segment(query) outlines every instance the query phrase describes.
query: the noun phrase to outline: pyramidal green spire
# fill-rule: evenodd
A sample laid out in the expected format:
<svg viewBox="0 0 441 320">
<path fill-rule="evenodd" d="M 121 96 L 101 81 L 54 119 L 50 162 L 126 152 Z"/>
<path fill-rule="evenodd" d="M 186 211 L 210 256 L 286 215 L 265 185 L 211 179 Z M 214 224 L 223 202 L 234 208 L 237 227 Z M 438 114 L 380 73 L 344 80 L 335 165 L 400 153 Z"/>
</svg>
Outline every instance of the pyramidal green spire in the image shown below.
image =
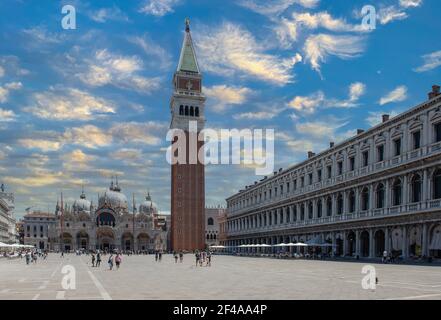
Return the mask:
<svg viewBox="0 0 441 320">
<path fill-rule="evenodd" d="M 181 52 L 178 66 L 177 71 L 190 72 L 199 73 L 199 69 L 192 40 L 190 30 L 190 23 L 188 17 L 186 20 L 186 26 L 184 40 Z"/>
</svg>

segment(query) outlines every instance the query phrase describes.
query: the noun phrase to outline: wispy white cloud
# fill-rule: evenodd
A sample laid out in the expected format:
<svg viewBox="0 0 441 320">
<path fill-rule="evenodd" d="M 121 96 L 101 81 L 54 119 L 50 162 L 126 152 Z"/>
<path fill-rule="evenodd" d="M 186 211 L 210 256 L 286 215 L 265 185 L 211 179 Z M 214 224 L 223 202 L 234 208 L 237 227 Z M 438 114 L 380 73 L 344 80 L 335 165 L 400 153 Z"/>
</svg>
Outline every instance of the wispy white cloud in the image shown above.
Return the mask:
<svg viewBox="0 0 441 320">
<path fill-rule="evenodd" d="M 4 103 L 8 100 L 10 92 L 16 90 L 18 90 L 22 88 L 22 83 L 20 82 L 9 82 L 2 86 L 0 86 L 0 103 Z"/>
<path fill-rule="evenodd" d="M 379 102 L 380 105 L 384 105 L 390 103 L 403 101 L 407 99 L 407 90 L 408 90 L 406 86 L 399 86 L 392 91 L 387 94 L 380 99 Z"/>
<path fill-rule="evenodd" d="M 179 0 L 148 0 L 144 2 L 139 10 L 139 12 L 160 17 L 161 17 L 167 14 L 174 12 L 174 7 L 178 5 L 181 1 Z"/>
<path fill-rule="evenodd" d="M 59 33 L 54 33 L 49 31 L 43 26 L 36 26 L 31 28 L 25 29 L 24 28 L 23 33 L 31 38 L 32 38 L 32 40 L 31 45 L 33 43 L 48 44 L 55 44 L 60 43 L 66 38 L 65 34 Z"/>
<path fill-rule="evenodd" d="M 402 7 L 407 8 L 414 7 L 418 7 L 423 4 L 423 0 L 399 0 L 399 5 Z"/>
<path fill-rule="evenodd" d="M 274 118 L 274 117 L 278 115 L 278 112 L 272 111 L 254 111 L 256 112 L 251 112 L 239 113 L 232 116 L 236 120 L 270 120 Z"/>
<path fill-rule="evenodd" d="M 52 89 L 49 91 L 39 93 L 35 93 L 32 97 L 32 101 L 29 106 L 25 107 L 24 111 L 29 112 L 40 118 L 56 120 L 73 120 L 88 121 L 104 115 L 112 114 L 116 112 L 116 107 L 111 102 L 101 98 L 93 96 L 87 92 L 71 88 L 61 89 L 63 90 Z"/>
<path fill-rule="evenodd" d="M 104 23 L 108 21 L 125 21 L 125 22 L 129 21 L 127 14 L 126 14 L 119 8 L 115 6 L 114 6 L 110 8 L 101 8 L 97 10 L 90 11 L 88 14 L 91 19 L 96 22 L 100 23 Z"/>
<path fill-rule="evenodd" d="M 158 60 L 160 65 L 161 69 L 165 69 L 169 68 L 172 63 L 172 59 L 170 53 L 166 50 L 157 44 L 152 41 L 148 34 L 144 34 L 143 36 L 139 36 L 129 37 L 129 41 L 141 47 L 147 56 L 156 58 L 154 60 L 155 66 L 157 66 Z"/>
<path fill-rule="evenodd" d="M 210 98 L 213 111 L 217 112 L 221 112 L 228 108 L 229 106 L 234 105 L 240 105 L 245 103 L 249 97 L 253 92 L 252 90 L 246 87 L 241 87 L 222 85 L 216 85 L 211 87 L 205 87 L 203 90 L 206 96 Z"/>
<path fill-rule="evenodd" d="M 297 111 L 308 114 L 311 114 L 315 112 L 315 110 L 323 104 L 325 100 L 325 96 L 323 92 L 322 91 L 318 91 L 318 92 L 312 94 L 308 96 L 298 96 L 294 97 L 291 101 L 289 101 L 287 105 L 291 108 Z"/>
<path fill-rule="evenodd" d="M 133 122 L 124 122 L 113 125 L 109 131 L 112 137 L 116 140 L 122 143 L 134 143 L 150 145 L 157 145 L 164 141 L 165 141 L 165 133 L 168 126 L 165 124 L 152 121 L 143 123 Z"/>
<path fill-rule="evenodd" d="M 287 9 L 295 4 L 297 4 L 306 8 L 314 8 L 319 2 L 319 0 L 275 0 L 271 1 L 259 0 L 241 0 L 238 4 L 255 12 L 266 16 L 271 19 L 278 16 L 287 10 Z"/>
<path fill-rule="evenodd" d="M 318 72 L 320 72 L 321 63 L 325 62 L 328 56 L 336 56 L 342 59 L 350 59 L 358 56 L 363 52 L 365 45 L 363 36 L 341 35 L 319 34 L 309 36 L 304 44 L 305 60 L 311 64 L 312 68 Z"/>
<path fill-rule="evenodd" d="M 139 73 L 143 68 L 143 62 L 138 56 L 125 56 L 114 54 L 105 49 L 96 51 L 92 59 L 85 59 L 85 70 L 77 73 L 76 76 L 83 82 L 94 87 L 98 87 L 108 85 L 113 85 L 117 87 L 136 91 L 143 94 L 149 94 L 153 91 L 159 88 L 160 79 L 156 77 L 154 78 L 148 78 L 140 75 Z"/>
<path fill-rule="evenodd" d="M 357 101 L 361 96 L 365 94 L 366 90 L 366 85 L 360 82 L 356 82 L 351 84 L 349 90 L 349 101 L 354 102 L 352 101 Z"/>
<path fill-rule="evenodd" d="M 301 61 L 302 57 L 297 53 L 293 58 L 285 59 L 265 52 L 265 45 L 257 41 L 251 33 L 238 25 L 227 22 L 222 25 L 224 26 L 199 31 L 195 36 L 201 63 L 207 71 L 218 74 L 231 76 L 235 74 L 244 75 L 280 85 L 284 85 L 293 81 L 293 77 L 292 70 L 295 64 Z"/>
<path fill-rule="evenodd" d="M 288 102 L 287 106 L 291 108 L 300 113 L 307 114 L 313 114 L 317 109 L 321 107 L 326 108 L 352 108 L 358 106 L 358 100 L 365 94 L 366 90 L 366 85 L 360 82 L 351 83 L 348 89 L 348 99 L 343 99 L 327 98 L 322 91 L 318 91 L 314 93 L 307 96 L 297 96 Z"/>
<path fill-rule="evenodd" d="M 95 148 L 111 145 L 112 141 L 112 135 L 106 131 L 96 126 L 92 125 L 86 125 L 81 127 L 68 128 L 65 132 L 62 137 L 62 142 L 66 144 L 67 143 L 94 149 Z"/>
<path fill-rule="evenodd" d="M 296 128 L 297 132 L 305 136 L 316 139 L 321 140 L 326 139 L 330 139 L 335 140 L 338 130 L 348 124 L 346 122 L 342 122 L 334 118 L 332 118 L 325 121 L 308 121 L 296 124 Z"/>
<path fill-rule="evenodd" d="M 423 65 L 414 69 L 415 72 L 424 72 L 432 70 L 438 68 L 441 64 L 441 49 L 440 51 L 436 51 L 432 53 L 428 54 L 422 56 L 423 61 Z"/>
<path fill-rule="evenodd" d="M 422 0 L 400 0 L 398 4 L 396 5 L 385 6 L 381 6 L 377 14 L 380 23 L 384 25 L 397 20 L 403 20 L 408 18 L 408 14 L 407 10 L 413 8 L 421 6 L 423 2 Z"/>
<path fill-rule="evenodd" d="M 31 149 L 37 149 L 41 150 L 45 152 L 51 151 L 55 151 L 59 150 L 62 146 L 62 143 L 59 141 L 40 139 L 34 139 L 28 138 L 30 139 L 21 139 L 18 141 L 20 145 L 26 148 Z"/>
<path fill-rule="evenodd" d="M 0 108 L 0 122 L 10 122 L 15 120 L 17 116 L 12 110 L 8 110 Z"/>
</svg>

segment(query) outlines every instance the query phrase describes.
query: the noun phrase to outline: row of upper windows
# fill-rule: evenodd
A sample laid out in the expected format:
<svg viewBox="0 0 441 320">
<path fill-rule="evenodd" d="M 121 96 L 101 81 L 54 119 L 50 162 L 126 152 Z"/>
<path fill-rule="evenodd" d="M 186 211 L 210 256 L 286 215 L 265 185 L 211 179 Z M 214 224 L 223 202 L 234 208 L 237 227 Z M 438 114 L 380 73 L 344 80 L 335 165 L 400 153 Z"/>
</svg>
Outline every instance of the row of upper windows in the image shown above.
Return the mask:
<svg viewBox="0 0 441 320">
<path fill-rule="evenodd" d="M 293 221 L 304 220 L 306 212 L 311 220 L 314 214 L 314 206 L 311 200 L 306 205 L 303 203 L 298 206 L 299 210 L 299 217 L 297 217 L 297 206 L 287 207 L 285 219 L 280 219 L 290 223 L 291 216 L 291 212 Z M 422 178 L 420 174 L 415 174 L 410 181 L 410 203 L 417 203 L 422 201 Z M 390 206 L 398 206 L 403 204 L 403 185 L 401 179 L 396 178 L 390 188 L 391 198 Z M 328 217 L 333 215 L 333 198 L 329 196 L 325 199 L 325 207 L 323 207 L 322 200 L 317 200 L 316 205 L 316 217 L 321 218 L 324 214 Z M 374 190 L 374 208 L 379 209 L 386 207 L 386 189 L 384 183 L 379 183 Z M 432 195 L 432 199 L 441 199 L 441 170 L 437 170 L 432 177 L 433 188 Z M 365 211 L 370 209 L 370 203 L 371 195 L 369 187 L 364 187 L 360 193 L 360 211 Z M 347 200 L 347 213 L 354 213 L 356 209 L 356 195 L 355 191 L 350 191 Z M 336 198 L 336 211 L 337 215 L 342 215 L 345 209 L 343 193 L 339 193 Z M 267 225 L 266 214 L 259 214 L 253 218 L 259 219 L 258 224 Z M 236 227 L 242 223 L 246 222 L 248 218 L 242 218 L 242 220 L 229 221 L 229 225 L 236 223 Z M 271 225 L 273 219 L 271 215 L 278 213 L 270 213 L 270 219 L 268 219 L 268 224 Z M 279 209 L 281 215 L 283 216 L 283 211 Z"/>
<path fill-rule="evenodd" d="M 254 198 L 248 198 L 232 204 L 233 207 L 240 208 L 272 198 L 272 196 L 277 197 L 278 195 L 278 187 L 274 187 L 274 194 L 271 189 L 259 194 L 259 196 L 255 195 Z M 411 144 L 412 150 L 418 150 L 421 146 L 421 130 L 416 130 L 411 133 Z M 402 155 L 402 138 L 397 138 L 392 141 L 392 156 L 395 157 Z M 376 155 L 375 162 L 383 162 L 385 159 L 385 145 L 381 144 L 376 147 Z M 370 163 L 370 151 L 366 150 L 361 153 L 361 160 L 360 167 L 367 167 Z M 441 122 L 433 125 L 434 131 L 434 142 L 441 142 Z M 350 156 L 348 159 L 348 164 L 347 171 L 350 172 L 355 170 L 356 166 L 355 156 Z M 344 173 L 344 160 L 337 161 L 336 175 L 339 176 Z M 322 169 L 317 169 L 316 174 L 316 182 L 321 182 L 323 178 L 323 173 Z M 326 168 L 326 179 L 332 178 L 332 165 L 328 165 Z M 308 184 L 313 185 L 314 181 L 313 173 L 308 173 Z M 300 188 L 305 187 L 305 176 L 300 177 Z M 292 192 L 298 189 L 297 179 L 294 179 Z M 290 193 L 290 183 L 286 182 L 286 192 Z M 284 193 L 283 185 L 280 185 L 280 196 Z"/>
<path fill-rule="evenodd" d="M 179 115 L 192 116 L 199 117 L 199 107 L 188 106 L 180 105 L 179 110 Z"/>
</svg>

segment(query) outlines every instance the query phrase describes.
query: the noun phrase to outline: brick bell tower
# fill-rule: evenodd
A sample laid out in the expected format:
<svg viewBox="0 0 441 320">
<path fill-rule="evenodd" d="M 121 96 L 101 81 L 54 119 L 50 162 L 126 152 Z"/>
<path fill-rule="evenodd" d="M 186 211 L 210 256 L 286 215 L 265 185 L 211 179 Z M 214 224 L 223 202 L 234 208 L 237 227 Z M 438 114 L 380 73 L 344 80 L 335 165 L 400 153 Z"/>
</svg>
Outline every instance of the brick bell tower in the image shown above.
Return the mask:
<svg viewBox="0 0 441 320">
<path fill-rule="evenodd" d="M 186 138 L 186 162 L 173 164 L 171 170 L 171 245 L 173 250 L 200 250 L 205 248 L 204 228 L 205 210 L 205 183 L 204 164 L 200 163 L 197 157 L 198 151 L 203 145 L 203 141 L 197 141 L 197 134 L 203 129 L 205 121 L 204 112 L 205 97 L 202 93 L 202 76 L 197 62 L 188 19 L 186 19 L 186 25 L 184 39 L 180 55 L 178 66 L 173 78 L 174 91 L 171 100 L 170 106 L 172 118 L 170 128 L 184 130 Z M 188 129 L 190 122 L 197 125 L 197 132 Z M 176 138 L 172 143 L 176 143 L 178 138 Z M 177 157 L 177 151 L 173 156 Z"/>
</svg>

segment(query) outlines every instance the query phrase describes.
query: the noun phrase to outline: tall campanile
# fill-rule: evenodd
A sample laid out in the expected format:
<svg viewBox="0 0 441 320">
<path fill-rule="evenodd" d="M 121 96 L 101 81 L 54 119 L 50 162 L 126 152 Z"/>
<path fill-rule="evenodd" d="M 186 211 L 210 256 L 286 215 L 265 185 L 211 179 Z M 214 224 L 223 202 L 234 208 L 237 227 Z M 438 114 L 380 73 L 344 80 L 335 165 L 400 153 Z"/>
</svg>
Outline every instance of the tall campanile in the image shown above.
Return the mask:
<svg viewBox="0 0 441 320">
<path fill-rule="evenodd" d="M 173 250 L 200 250 L 205 248 L 204 228 L 205 210 L 205 180 L 204 165 L 198 161 L 198 151 L 203 145 L 203 141 L 198 141 L 197 136 L 198 132 L 203 129 L 205 121 L 204 112 L 205 97 L 202 93 L 202 76 L 200 72 L 190 31 L 189 21 L 187 18 L 184 39 L 177 69 L 173 78 L 174 91 L 172 96 L 170 105 L 172 118 L 170 128 L 185 131 L 186 157 L 185 163 L 172 164 L 171 173 L 171 244 Z M 197 130 L 189 130 L 189 124 L 197 125 Z M 172 156 L 180 158 L 177 153 L 183 150 L 177 150 Z M 174 143 L 181 142 L 181 138 L 175 137 Z"/>
</svg>

